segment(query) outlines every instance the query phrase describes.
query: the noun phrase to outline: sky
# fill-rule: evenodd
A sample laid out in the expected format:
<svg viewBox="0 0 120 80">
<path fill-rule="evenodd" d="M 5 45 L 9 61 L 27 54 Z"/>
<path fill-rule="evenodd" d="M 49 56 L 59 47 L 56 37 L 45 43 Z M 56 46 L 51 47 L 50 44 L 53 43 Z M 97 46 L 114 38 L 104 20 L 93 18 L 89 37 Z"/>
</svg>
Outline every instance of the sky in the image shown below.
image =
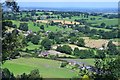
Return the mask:
<svg viewBox="0 0 120 80">
<path fill-rule="evenodd" d="M 119 2 L 120 0 L 19 0 L 17 1 L 26 2 Z"/>
<path fill-rule="evenodd" d="M 15 0 L 18 2 L 119 2 L 119 0 Z M 0 0 L 1 1 L 6 1 L 4 0 Z"/>
<path fill-rule="evenodd" d="M 42 7 L 57 8 L 66 7 L 69 8 L 67 7 L 71 8 L 69 7 L 83 8 L 118 8 L 118 4 L 119 0 L 16 0 L 19 4 L 19 6 L 24 7 Z M 2 0 L 0 1 L 4 1 L 6 0 Z"/>
<path fill-rule="evenodd" d="M 67 8 L 73 8 L 71 7 L 76 8 L 118 8 L 118 3 L 116 2 L 23 2 L 25 3 L 21 2 L 18 4 L 22 7 L 43 7 L 56 8 L 62 8 L 66 7 Z"/>
</svg>

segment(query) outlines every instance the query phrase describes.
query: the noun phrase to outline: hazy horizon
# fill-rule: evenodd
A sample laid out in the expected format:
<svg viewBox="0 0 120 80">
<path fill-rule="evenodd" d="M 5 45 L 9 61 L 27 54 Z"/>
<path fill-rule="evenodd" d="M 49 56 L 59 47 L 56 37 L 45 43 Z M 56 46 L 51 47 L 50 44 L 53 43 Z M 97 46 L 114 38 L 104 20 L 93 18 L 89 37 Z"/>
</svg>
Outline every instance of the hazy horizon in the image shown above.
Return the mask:
<svg viewBox="0 0 120 80">
<path fill-rule="evenodd" d="M 21 7 L 37 7 L 50 8 L 118 8 L 118 3 L 116 2 L 20 2 L 17 4 Z"/>
</svg>

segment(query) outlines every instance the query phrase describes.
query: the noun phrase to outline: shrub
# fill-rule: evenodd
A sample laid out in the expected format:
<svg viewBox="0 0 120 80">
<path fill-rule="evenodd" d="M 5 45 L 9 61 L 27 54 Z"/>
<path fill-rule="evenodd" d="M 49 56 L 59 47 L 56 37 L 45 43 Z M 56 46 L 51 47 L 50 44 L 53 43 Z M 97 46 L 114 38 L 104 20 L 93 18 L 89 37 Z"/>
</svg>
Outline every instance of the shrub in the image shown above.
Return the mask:
<svg viewBox="0 0 120 80">
<path fill-rule="evenodd" d="M 28 31 L 28 23 L 20 23 L 19 29 L 24 31 Z"/>
<path fill-rule="evenodd" d="M 54 60 L 58 57 L 55 55 L 49 55 L 48 57 L 53 60 Z"/>
<path fill-rule="evenodd" d="M 32 43 L 37 45 L 39 43 L 40 37 L 41 36 L 35 35 L 34 35 L 31 40 Z"/>
<path fill-rule="evenodd" d="M 69 63 L 67 62 L 62 62 L 60 66 L 61 67 L 63 68 L 64 67 Z"/>
<path fill-rule="evenodd" d="M 47 39 L 43 39 L 41 43 L 41 44 L 46 50 L 50 50 L 51 48 L 52 43 L 51 40 L 50 40 L 46 38 Z"/>
<path fill-rule="evenodd" d="M 63 53 L 70 54 L 72 53 L 72 48 L 71 47 L 67 45 L 62 45 L 64 46 L 58 46 L 56 50 Z"/>
<path fill-rule="evenodd" d="M 77 46 L 84 47 L 85 45 L 84 38 L 83 40 L 82 38 L 78 40 L 77 45 Z"/>
<path fill-rule="evenodd" d="M 82 78 L 82 80 L 89 80 L 89 76 L 88 75 L 84 75 Z"/>
</svg>

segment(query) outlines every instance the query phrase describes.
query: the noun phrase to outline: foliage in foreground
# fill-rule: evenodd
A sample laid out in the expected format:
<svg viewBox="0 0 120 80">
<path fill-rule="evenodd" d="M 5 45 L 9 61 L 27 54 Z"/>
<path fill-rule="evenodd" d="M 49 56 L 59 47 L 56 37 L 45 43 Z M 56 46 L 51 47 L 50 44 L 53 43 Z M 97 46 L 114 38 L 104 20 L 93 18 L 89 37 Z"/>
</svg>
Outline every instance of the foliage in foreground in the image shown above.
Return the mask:
<svg viewBox="0 0 120 80">
<path fill-rule="evenodd" d="M 107 58 L 100 60 L 96 60 L 95 64 L 96 70 L 97 73 L 94 75 L 93 75 L 95 80 L 104 80 L 102 79 L 107 80 L 119 80 L 120 78 L 120 71 L 119 73 L 120 69 L 120 57 L 115 58 L 117 59 Z"/>
<path fill-rule="evenodd" d="M 38 69 L 32 70 L 29 74 L 23 73 L 22 75 L 18 75 L 16 78 L 13 73 L 12 73 L 6 68 L 5 67 L 2 71 L 2 80 L 42 80 L 41 76 L 40 78 L 39 70 Z"/>
</svg>

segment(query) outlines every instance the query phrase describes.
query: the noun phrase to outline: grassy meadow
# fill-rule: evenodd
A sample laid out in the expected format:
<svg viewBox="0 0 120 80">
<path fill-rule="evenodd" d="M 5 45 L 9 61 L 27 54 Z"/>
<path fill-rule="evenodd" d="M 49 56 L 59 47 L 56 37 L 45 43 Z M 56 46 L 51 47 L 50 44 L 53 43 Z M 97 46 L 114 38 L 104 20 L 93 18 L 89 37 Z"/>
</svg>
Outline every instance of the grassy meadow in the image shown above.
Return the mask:
<svg viewBox="0 0 120 80">
<path fill-rule="evenodd" d="M 37 69 L 39 69 L 40 73 L 43 78 L 68 78 L 75 77 L 79 76 L 77 75 L 78 73 L 72 70 L 70 70 L 66 68 L 60 68 L 60 63 L 61 63 L 60 61 L 56 61 L 47 59 L 33 58 L 20 58 L 18 59 L 10 60 L 5 62 L 5 64 L 3 64 L 3 68 L 7 68 L 16 75 L 19 75 L 23 73 L 28 73 L 32 70 Z"/>
</svg>

